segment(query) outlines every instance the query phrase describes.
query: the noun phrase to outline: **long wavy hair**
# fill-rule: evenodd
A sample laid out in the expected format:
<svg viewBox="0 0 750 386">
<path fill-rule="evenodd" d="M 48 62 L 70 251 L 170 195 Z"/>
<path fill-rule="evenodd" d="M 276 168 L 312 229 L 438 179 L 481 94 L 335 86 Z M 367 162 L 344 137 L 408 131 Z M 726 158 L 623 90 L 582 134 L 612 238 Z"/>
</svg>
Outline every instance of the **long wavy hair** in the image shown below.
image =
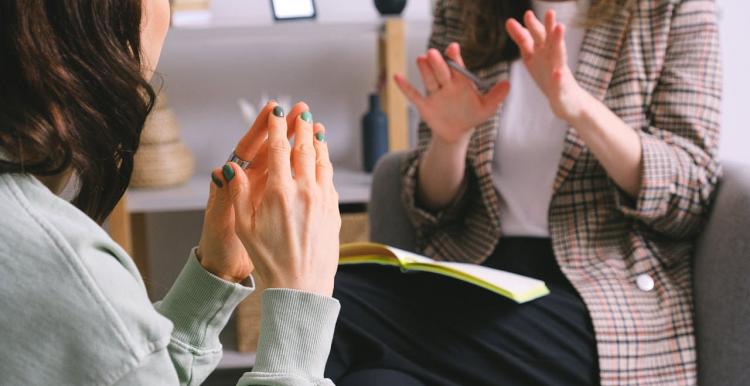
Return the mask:
<svg viewBox="0 0 750 386">
<path fill-rule="evenodd" d="M 123 195 L 130 181 L 133 167 L 133 156 L 138 147 L 144 122 L 154 103 L 155 93 L 142 73 L 141 35 L 142 0 L 7 0 L 0 2 L 0 125 L 0 147 L 10 156 L 0 162 L 0 173 L 25 173 L 40 176 L 52 176 L 71 171 L 78 176 L 79 189 L 72 202 L 98 223 L 103 222 Z"/>
<path fill-rule="evenodd" d="M 461 0 L 462 14 L 462 25 L 465 29 L 462 51 L 467 66 L 474 70 L 490 66 L 502 61 L 510 61 L 518 58 L 520 54 L 517 45 L 511 40 L 506 31 L 504 21 L 510 18 L 514 18 L 522 22 L 523 14 L 531 8 L 531 0 Z M 617 15 L 619 10 L 633 5 L 636 0 L 593 0 L 586 18 L 582 21 L 585 26 L 591 28 L 605 23 Z"/>
</svg>

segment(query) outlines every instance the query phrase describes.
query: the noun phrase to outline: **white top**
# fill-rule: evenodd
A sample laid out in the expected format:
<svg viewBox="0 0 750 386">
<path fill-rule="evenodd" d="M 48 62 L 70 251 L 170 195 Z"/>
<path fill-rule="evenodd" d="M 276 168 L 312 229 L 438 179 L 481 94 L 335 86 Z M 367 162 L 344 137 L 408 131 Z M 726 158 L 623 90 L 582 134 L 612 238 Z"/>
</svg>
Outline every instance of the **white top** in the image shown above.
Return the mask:
<svg viewBox="0 0 750 386">
<path fill-rule="evenodd" d="M 498 129 L 493 174 L 493 182 L 500 195 L 500 214 L 503 236 L 525 236 L 548 237 L 548 211 L 553 192 L 553 186 L 563 150 L 564 140 L 568 127 L 567 123 L 555 117 L 547 100 L 528 72 L 522 60 L 518 60 L 511 64 L 510 75 L 511 91 L 504 105 Z M 568 63 L 571 69 L 576 69 L 585 30 L 580 24 L 581 17 L 588 8 L 588 1 L 549 1 L 531 0 L 535 14 L 541 21 L 549 9 L 555 9 L 559 22 L 566 26 L 566 41 L 568 53 Z"/>
</svg>

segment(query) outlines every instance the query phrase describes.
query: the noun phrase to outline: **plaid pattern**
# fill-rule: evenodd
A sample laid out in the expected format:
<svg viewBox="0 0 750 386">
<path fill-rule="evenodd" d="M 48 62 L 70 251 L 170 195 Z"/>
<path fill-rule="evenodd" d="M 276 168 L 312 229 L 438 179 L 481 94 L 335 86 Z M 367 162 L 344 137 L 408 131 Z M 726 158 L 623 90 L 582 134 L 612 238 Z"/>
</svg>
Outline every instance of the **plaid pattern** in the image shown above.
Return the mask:
<svg viewBox="0 0 750 386">
<path fill-rule="evenodd" d="M 568 130 L 549 213 L 550 233 L 560 267 L 580 293 L 591 314 L 598 343 L 602 385 L 688 385 L 696 383 L 696 357 L 694 333 L 691 259 L 695 240 L 702 230 L 720 173 L 717 155 L 721 82 L 715 2 L 711 0 L 638 0 L 633 9 L 621 10 L 620 15 L 604 25 L 587 30 L 575 76 L 580 84 L 641 134 L 644 167 L 641 193 L 635 200 L 620 191 L 573 129 Z M 415 198 L 419 161 L 430 139 L 430 131 L 423 123 L 420 128 L 420 144 L 403 165 L 404 202 L 416 227 L 422 252 L 438 259 L 479 263 L 492 253 L 501 235 L 498 200 L 491 173 L 498 116 L 476 128 L 467 157 L 467 181 L 455 203 L 439 214 L 421 210 Z M 429 46 L 442 50 L 452 41 L 461 41 L 460 0 L 439 0 Z M 495 81 L 508 78 L 509 63 L 500 63 L 479 73 L 483 79 Z M 656 282 L 653 291 L 644 292 L 636 284 L 636 277 L 646 273 Z"/>
</svg>

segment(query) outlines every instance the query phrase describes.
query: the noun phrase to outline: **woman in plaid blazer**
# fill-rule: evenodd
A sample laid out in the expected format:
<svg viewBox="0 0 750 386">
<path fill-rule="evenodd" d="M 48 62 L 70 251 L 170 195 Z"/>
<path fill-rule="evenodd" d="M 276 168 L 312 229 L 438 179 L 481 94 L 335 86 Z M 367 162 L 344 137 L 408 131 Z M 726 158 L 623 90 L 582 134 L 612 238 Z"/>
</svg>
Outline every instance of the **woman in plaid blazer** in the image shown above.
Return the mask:
<svg viewBox="0 0 750 386">
<path fill-rule="evenodd" d="M 615 1 L 594 1 L 591 10 L 606 2 L 610 13 L 604 22 L 587 24 L 576 69 L 566 65 L 565 28 L 549 14 L 542 22 L 527 12 L 523 26 L 516 21 L 506 23 L 507 35 L 515 42 L 527 70 L 545 96 L 555 116 L 569 124 L 550 200 L 547 222 L 553 263 L 570 283 L 587 310 L 595 340 L 594 368 L 602 385 L 683 385 L 696 383 L 696 356 L 694 332 L 691 256 L 707 215 L 720 173 L 717 154 L 721 84 L 715 4 L 713 0 L 649 0 Z M 496 85 L 488 90 L 471 89 L 469 80 L 447 66 L 441 54 L 462 65 L 459 46 L 451 42 L 466 43 L 466 4 L 472 1 L 438 0 L 428 54 L 417 59 L 428 94 L 422 95 L 400 76 L 395 80 L 422 115 L 419 146 L 403 166 L 404 184 L 403 199 L 417 229 L 421 252 L 436 259 L 487 264 L 503 241 L 501 199 L 492 179 L 497 133 L 502 116 L 502 104 L 507 94 L 511 59 L 474 69 L 485 83 Z M 543 381 L 527 374 L 513 384 L 567 384 L 569 380 Z M 347 300 L 343 300 L 342 326 L 347 324 Z M 334 343 L 334 359 L 342 349 L 343 345 Z M 580 345 L 567 339 L 559 347 Z M 524 313 L 529 304 L 509 312 Z M 520 333 L 538 334 L 532 329 Z M 531 251 L 515 250 L 522 255 Z"/>
</svg>

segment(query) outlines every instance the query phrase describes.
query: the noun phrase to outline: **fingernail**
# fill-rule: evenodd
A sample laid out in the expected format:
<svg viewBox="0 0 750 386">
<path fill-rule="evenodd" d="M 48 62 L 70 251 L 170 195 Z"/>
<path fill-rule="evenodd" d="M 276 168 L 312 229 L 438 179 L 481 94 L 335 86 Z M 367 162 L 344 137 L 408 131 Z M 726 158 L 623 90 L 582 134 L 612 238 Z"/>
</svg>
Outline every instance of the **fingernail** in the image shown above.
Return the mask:
<svg viewBox="0 0 750 386">
<path fill-rule="evenodd" d="M 313 119 L 312 114 L 308 111 L 306 111 L 301 114 L 301 119 L 309 123 L 312 123 Z"/>
<path fill-rule="evenodd" d="M 325 143 L 326 141 L 326 137 L 324 133 L 320 132 L 316 134 L 315 133 L 315 138 L 320 142 Z"/>
<path fill-rule="evenodd" d="M 233 168 L 230 164 L 226 164 L 222 169 L 222 173 L 227 182 L 229 182 L 235 177 L 235 173 Z"/>
<path fill-rule="evenodd" d="M 223 188 L 223 184 L 221 180 L 217 177 L 216 177 L 214 173 L 211 173 L 211 178 L 214 184 L 219 188 Z"/>
<path fill-rule="evenodd" d="M 276 117 L 283 118 L 285 115 L 283 108 L 280 106 L 275 106 L 273 110 L 273 113 Z"/>
</svg>

